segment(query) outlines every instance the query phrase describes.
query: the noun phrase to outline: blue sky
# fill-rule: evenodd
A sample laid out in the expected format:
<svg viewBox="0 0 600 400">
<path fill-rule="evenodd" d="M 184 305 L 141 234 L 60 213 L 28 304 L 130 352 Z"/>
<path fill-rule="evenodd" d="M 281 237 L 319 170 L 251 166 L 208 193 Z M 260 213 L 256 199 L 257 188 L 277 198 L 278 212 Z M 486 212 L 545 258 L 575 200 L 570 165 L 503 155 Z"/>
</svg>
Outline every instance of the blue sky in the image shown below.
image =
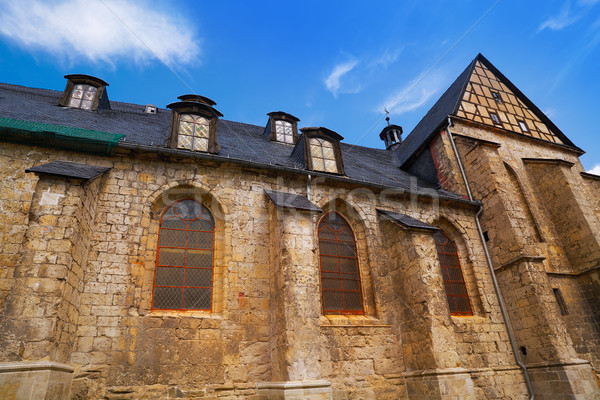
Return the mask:
<svg viewBox="0 0 600 400">
<path fill-rule="evenodd" d="M 600 0 L 490 1 L 317 1 L 288 2 L 204 1 L 67 0 L 46 2 L 35 0 L 0 0 L 0 80 L 8 83 L 63 90 L 67 73 L 86 73 L 108 81 L 110 99 L 164 107 L 182 94 L 195 93 L 212 98 L 226 119 L 264 126 L 269 111 L 283 110 L 301 118 L 300 126 L 325 126 L 345 136 L 344 142 L 382 148 L 378 135 L 385 124 L 383 107 L 390 109 L 392 122 L 403 126 L 406 135 L 475 56 L 481 52 L 554 121 L 569 138 L 587 152 L 581 159 L 586 169 L 600 174 L 600 146 L 593 122 L 600 109 Z"/>
</svg>

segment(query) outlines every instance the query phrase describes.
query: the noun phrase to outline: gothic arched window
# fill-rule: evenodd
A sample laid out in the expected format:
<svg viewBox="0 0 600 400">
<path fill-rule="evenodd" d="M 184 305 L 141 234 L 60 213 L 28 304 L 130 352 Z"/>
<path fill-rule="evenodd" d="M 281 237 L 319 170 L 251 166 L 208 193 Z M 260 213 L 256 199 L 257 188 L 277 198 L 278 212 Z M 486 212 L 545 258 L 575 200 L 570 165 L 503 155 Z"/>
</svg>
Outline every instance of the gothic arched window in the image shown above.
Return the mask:
<svg viewBox="0 0 600 400">
<path fill-rule="evenodd" d="M 353 314 L 364 314 L 363 307 L 360 276 L 355 239 L 350 225 L 337 212 L 330 212 L 321 219 L 318 228 L 322 296 L 323 312 L 328 313 Z"/>
<path fill-rule="evenodd" d="M 214 220 L 208 209 L 193 199 L 185 199 L 172 204 L 163 214 L 160 221 L 160 226 L 157 261 L 153 292 L 153 309 L 186 310 L 211 310 L 212 305 L 214 231 Z"/>
<path fill-rule="evenodd" d="M 449 305 L 450 311 L 452 315 L 473 315 L 467 290 L 462 271 L 456 247 L 452 240 L 441 230 L 435 233 L 434 236 L 439 261 L 443 277 L 443 281 Z"/>
</svg>

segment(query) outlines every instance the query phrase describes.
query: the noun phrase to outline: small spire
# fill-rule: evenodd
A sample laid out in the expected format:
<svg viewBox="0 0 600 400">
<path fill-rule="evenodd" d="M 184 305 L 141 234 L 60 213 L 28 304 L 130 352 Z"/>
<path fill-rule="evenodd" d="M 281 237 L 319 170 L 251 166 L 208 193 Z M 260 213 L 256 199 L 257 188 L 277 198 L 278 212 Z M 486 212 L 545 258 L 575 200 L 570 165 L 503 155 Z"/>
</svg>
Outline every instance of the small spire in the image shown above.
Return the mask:
<svg viewBox="0 0 600 400">
<path fill-rule="evenodd" d="M 384 107 L 385 114 L 386 112 L 386 116 L 385 120 L 387 121 L 387 125 L 390 126 L 390 121 L 389 112 L 386 107 L 385 109 Z"/>
</svg>

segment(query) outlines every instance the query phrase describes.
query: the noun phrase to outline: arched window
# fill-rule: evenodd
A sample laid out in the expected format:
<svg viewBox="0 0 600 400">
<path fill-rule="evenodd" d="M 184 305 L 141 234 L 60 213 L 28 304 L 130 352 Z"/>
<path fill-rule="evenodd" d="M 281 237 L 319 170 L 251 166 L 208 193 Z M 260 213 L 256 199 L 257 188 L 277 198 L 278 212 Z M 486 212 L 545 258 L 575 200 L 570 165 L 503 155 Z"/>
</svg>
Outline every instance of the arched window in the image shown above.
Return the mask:
<svg viewBox="0 0 600 400">
<path fill-rule="evenodd" d="M 310 152 L 312 160 L 313 169 L 317 171 L 329 172 L 334 173 L 338 173 L 338 169 L 333 145 L 330 141 L 319 138 L 310 138 Z"/>
<path fill-rule="evenodd" d="M 363 314 L 363 307 L 361 285 L 355 240 L 351 227 L 337 212 L 330 212 L 323 217 L 319 224 L 318 231 L 320 254 L 321 283 L 323 311 L 327 313 L 356 314 Z"/>
<path fill-rule="evenodd" d="M 434 234 L 434 238 L 443 277 L 443 281 L 449 305 L 450 311 L 452 315 L 473 315 L 466 286 L 463 276 L 457 250 L 455 245 L 452 241 L 441 229 Z"/>
<path fill-rule="evenodd" d="M 214 220 L 208 209 L 194 200 L 185 199 L 171 205 L 161 216 L 157 262 L 154 284 L 153 309 L 188 310 L 210 310 L 212 303 L 213 260 L 214 238 Z"/>
<path fill-rule="evenodd" d="M 179 126 L 178 147 L 184 149 L 199 151 L 208 151 L 209 133 L 209 120 L 199 115 L 187 114 L 182 114 L 180 118 Z"/>
</svg>

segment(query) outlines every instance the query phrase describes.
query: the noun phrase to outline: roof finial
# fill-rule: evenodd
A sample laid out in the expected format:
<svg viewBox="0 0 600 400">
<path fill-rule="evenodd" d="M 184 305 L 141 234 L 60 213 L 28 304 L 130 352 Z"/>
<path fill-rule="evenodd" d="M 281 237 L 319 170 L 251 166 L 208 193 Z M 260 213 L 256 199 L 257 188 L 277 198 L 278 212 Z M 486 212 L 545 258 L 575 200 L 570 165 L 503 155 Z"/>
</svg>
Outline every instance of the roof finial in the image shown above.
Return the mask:
<svg viewBox="0 0 600 400">
<path fill-rule="evenodd" d="M 384 110 L 386 114 L 386 118 L 385 118 L 387 122 L 388 127 L 390 124 L 389 120 L 390 122 L 389 112 L 386 107 L 385 109 L 384 107 Z"/>
</svg>

